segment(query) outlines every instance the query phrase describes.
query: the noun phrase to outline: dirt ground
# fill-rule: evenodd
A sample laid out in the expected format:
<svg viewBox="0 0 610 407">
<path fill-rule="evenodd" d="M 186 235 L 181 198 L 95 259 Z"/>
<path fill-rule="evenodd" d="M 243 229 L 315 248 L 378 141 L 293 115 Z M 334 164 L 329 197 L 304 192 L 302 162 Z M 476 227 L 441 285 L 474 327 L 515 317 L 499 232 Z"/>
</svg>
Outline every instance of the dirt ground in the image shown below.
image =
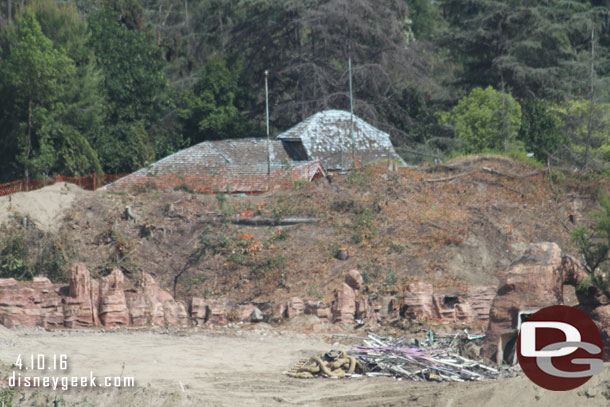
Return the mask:
<svg viewBox="0 0 610 407">
<path fill-rule="evenodd" d="M 18 353 L 27 358 L 31 354 L 68 354 L 68 376 L 88 375 L 91 370 L 97 376 L 133 376 L 136 382 L 135 388 L 72 389 L 68 391 L 45 389 L 15 391 L 13 406 L 51 406 L 54 399 L 59 400 L 59 406 L 258 406 L 435 406 L 445 407 L 472 406 L 607 406 L 610 399 L 610 366 L 606 366 L 604 374 L 594 378 L 580 388 L 569 392 L 552 392 L 541 389 L 524 377 L 495 381 L 463 383 L 422 383 L 383 378 L 322 379 L 302 380 L 289 378 L 282 373 L 300 359 L 324 352 L 333 346 L 329 337 L 292 333 L 281 333 L 266 326 L 227 332 L 215 331 L 191 331 L 179 333 L 126 331 L 116 332 L 84 331 L 65 331 L 47 332 L 35 329 L 0 332 L 0 359 L 5 374 L 11 375 Z"/>
</svg>

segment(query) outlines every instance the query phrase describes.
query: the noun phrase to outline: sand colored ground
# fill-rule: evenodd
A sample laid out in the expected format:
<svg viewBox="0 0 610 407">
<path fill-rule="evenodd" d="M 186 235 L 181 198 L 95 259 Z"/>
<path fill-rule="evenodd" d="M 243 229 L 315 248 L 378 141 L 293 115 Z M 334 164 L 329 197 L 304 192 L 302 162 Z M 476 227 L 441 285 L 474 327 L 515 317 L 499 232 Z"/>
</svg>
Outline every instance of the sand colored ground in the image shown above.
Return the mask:
<svg viewBox="0 0 610 407">
<path fill-rule="evenodd" d="M 0 225 L 6 222 L 14 216 L 21 217 L 26 216 L 38 226 L 41 230 L 48 231 L 53 231 L 57 229 L 60 224 L 59 220 L 65 215 L 66 210 L 70 208 L 76 197 L 89 193 L 73 184 L 63 182 L 59 182 L 35 191 L 17 193 L 7 196 L 0 197 Z"/>
<path fill-rule="evenodd" d="M 16 392 L 14 406 L 49 406 L 56 397 L 65 406 L 308 406 L 438 406 L 442 407 L 475 406 L 607 406 L 610 401 L 610 367 L 606 367 L 604 374 L 594 378 L 581 388 L 568 392 L 549 392 L 538 387 L 524 377 L 488 382 L 458 383 L 418 383 L 387 378 L 366 378 L 337 380 L 325 379 L 303 380 L 287 378 L 282 372 L 299 359 L 328 350 L 331 346 L 324 336 L 315 337 L 299 334 L 281 334 L 271 331 L 221 333 L 207 331 L 186 333 L 182 335 L 145 332 L 45 332 L 40 330 L 2 331 L 0 357 L 5 372 L 12 373 L 10 366 L 18 354 L 43 353 L 47 355 L 66 353 L 69 359 L 69 375 L 88 375 L 92 369 L 97 376 L 111 375 L 135 376 L 136 389 L 73 389 L 67 392 L 42 389 Z"/>
</svg>

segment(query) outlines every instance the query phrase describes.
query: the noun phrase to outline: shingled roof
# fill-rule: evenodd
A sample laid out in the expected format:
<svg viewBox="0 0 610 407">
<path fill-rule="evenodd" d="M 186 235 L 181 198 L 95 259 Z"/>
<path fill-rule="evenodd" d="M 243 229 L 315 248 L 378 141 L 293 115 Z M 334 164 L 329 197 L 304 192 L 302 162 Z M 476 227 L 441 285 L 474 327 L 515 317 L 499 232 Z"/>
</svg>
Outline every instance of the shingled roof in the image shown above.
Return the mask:
<svg viewBox="0 0 610 407">
<path fill-rule="evenodd" d="M 280 189 L 291 186 L 296 179 L 306 179 L 310 181 L 324 175 L 324 172 L 319 161 L 293 161 L 285 151 L 281 141 L 273 140 L 269 143 L 271 178 L 267 177 L 267 140 L 259 138 L 230 140 L 206 141 L 166 157 L 116 181 L 102 188 L 106 190 L 117 190 L 145 183 L 149 181 L 163 185 L 179 182 L 201 192 L 205 190 L 219 190 L 231 192 L 243 192 L 254 193 Z"/>
<path fill-rule="evenodd" d="M 353 115 L 353 136 L 351 132 L 351 116 L 349 112 L 338 110 L 327 110 L 315 114 L 276 137 L 284 143 L 284 147 L 293 158 L 313 160 L 319 159 L 326 169 L 339 169 L 352 167 L 354 162 L 354 152 L 359 163 L 363 164 L 382 159 L 390 159 L 398 161 L 405 166 L 405 163 L 395 151 L 388 134 L 374 127 L 357 116 Z M 305 150 L 307 157 L 303 157 L 299 152 Z"/>
<path fill-rule="evenodd" d="M 203 142 L 168 156 L 133 173 L 135 176 L 150 175 L 161 176 L 169 174 L 179 174 L 187 176 L 205 176 L 216 175 L 240 177 L 263 175 L 267 173 L 267 144 L 266 139 L 258 138 L 210 141 Z M 280 141 L 272 140 L 269 145 L 271 166 L 272 171 L 282 169 L 287 162 L 291 165 L 296 164 L 287 154 Z"/>
</svg>

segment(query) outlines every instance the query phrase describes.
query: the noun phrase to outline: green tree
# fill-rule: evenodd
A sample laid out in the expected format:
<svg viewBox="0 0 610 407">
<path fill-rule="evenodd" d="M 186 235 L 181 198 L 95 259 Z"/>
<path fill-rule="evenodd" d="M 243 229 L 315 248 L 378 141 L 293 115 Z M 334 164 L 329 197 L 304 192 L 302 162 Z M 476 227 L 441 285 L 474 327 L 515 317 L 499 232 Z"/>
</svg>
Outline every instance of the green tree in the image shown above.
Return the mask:
<svg viewBox="0 0 610 407">
<path fill-rule="evenodd" d="M 556 157 L 584 169 L 587 161 L 586 155 L 587 145 L 589 145 L 590 155 L 589 166 L 599 169 L 603 167 L 610 157 L 608 153 L 610 149 L 610 139 L 607 134 L 610 129 L 610 103 L 595 103 L 592 107 L 590 100 L 576 99 L 554 106 L 553 110 L 561 119 L 560 131 L 566 135 L 567 142 L 561 145 L 561 150 Z"/>
<path fill-rule="evenodd" d="M 549 158 L 549 154 L 553 154 L 557 152 L 561 146 L 565 146 L 569 141 L 562 130 L 561 132 L 562 122 L 560 116 L 549 107 L 547 102 L 541 99 L 528 99 L 521 104 L 522 114 L 521 127 L 519 131 L 519 139 L 524 142 L 527 151 L 532 152 L 537 160 L 544 162 Z"/>
<path fill-rule="evenodd" d="M 175 135 L 163 132 L 163 119 L 172 108 L 172 103 L 168 96 L 168 84 L 163 72 L 164 64 L 160 48 L 156 46 L 153 36 L 138 29 L 141 25 L 137 3 L 131 2 L 121 3 L 110 3 L 88 17 L 90 32 L 90 44 L 94 51 L 103 75 L 102 83 L 106 93 L 106 108 L 104 114 L 103 129 L 94 140 L 94 146 L 99 155 L 105 171 L 111 173 L 130 172 L 154 160 L 156 147 L 170 148 L 164 139 Z"/>
<path fill-rule="evenodd" d="M 586 289 L 592 286 L 596 288 L 610 301 L 610 269 L 607 264 L 610 260 L 610 198 L 606 196 L 600 199 L 601 209 L 593 214 L 595 225 L 591 230 L 585 227 L 576 229 L 571 232 L 572 240 L 576 243 L 585 263 L 583 265 L 588 277 L 579 286 L 580 289 Z"/>
<path fill-rule="evenodd" d="M 51 0 L 36 0 L 29 5 L 40 23 L 42 31 L 53 43 L 55 49 L 62 50 L 74 61 L 75 73 L 70 81 L 66 83 L 61 113 L 50 129 L 56 152 L 56 160 L 53 171 L 62 174 L 79 176 L 102 171 L 97 155 L 91 145 L 94 138 L 101 130 L 104 102 L 101 86 L 101 72 L 97 66 L 93 52 L 88 43 L 89 35 L 87 24 L 73 5 L 67 4 L 61 5 Z"/>
<path fill-rule="evenodd" d="M 409 12 L 409 17 L 412 21 L 411 27 L 416 39 L 430 39 L 446 25 L 444 20 L 439 10 L 432 0 L 406 0 Z"/>
<path fill-rule="evenodd" d="M 0 36 L 3 60 L 1 69 L 16 70 L 16 65 L 9 66 L 10 60 L 24 62 L 23 58 L 14 53 L 17 47 L 26 13 L 35 19 L 45 40 L 37 48 L 56 56 L 60 56 L 60 60 L 52 64 L 61 65 L 48 80 L 55 84 L 40 91 L 42 95 L 38 105 L 33 101 L 31 134 L 33 134 L 34 156 L 41 156 L 35 161 L 32 175 L 59 173 L 67 175 L 80 175 L 101 171 L 97 155 L 89 143 L 93 135 L 99 132 L 103 98 L 100 94 L 99 77 L 91 52 L 86 43 L 87 25 L 73 6 L 57 4 L 50 0 L 37 0 L 18 12 L 14 23 L 5 28 Z M 3 91 L 0 97 L 0 121 L 6 129 L 28 128 L 28 106 L 19 99 L 21 93 L 18 89 L 28 80 L 28 73 L 21 70 L 13 75 L 3 76 L 0 80 Z M 0 178 L 15 178 L 25 176 L 23 171 L 16 172 L 19 144 L 14 132 L 3 134 L 10 139 L 5 142 L 6 159 L 0 162 Z"/>
<path fill-rule="evenodd" d="M 592 7 L 589 2 L 576 0 L 552 0 L 541 2 L 526 0 L 497 1 L 491 0 L 473 0 L 466 2 L 459 0 L 443 0 L 440 6 L 449 23 L 450 28 L 442 41 L 462 63 L 463 70 L 459 77 L 459 84 L 468 88 L 476 86 L 484 87 L 490 85 L 496 88 L 509 89 L 517 98 L 549 98 L 560 100 L 585 90 L 588 67 L 587 60 L 578 56 L 589 49 L 589 38 L 593 27 L 607 27 L 607 7 Z"/>
<path fill-rule="evenodd" d="M 14 165 L 18 165 L 26 179 L 50 171 L 55 162 L 55 149 L 53 141 L 53 129 L 57 120 L 61 117 L 64 110 L 64 99 L 69 82 L 74 79 L 75 71 L 74 63 L 63 50 L 54 48 L 52 43 L 43 33 L 33 11 L 27 8 L 16 20 L 14 29 L 7 31 L 8 38 L 3 42 L 8 45 L 4 48 L 1 69 L 2 77 L 3 109 L 2 120 L 7 131 L 0 136 L 5 138 L 3 151 L 4 155 L 3 164 L 14 167 L 6 172 L 16 175 Z"/>
<path fill-rule="evenodd" d="M 202 69 L 192 91 L 186 91 L 184 107 L 180 110 L 180 116 L 184 124 L 183 131 L 184 136 L 188 138 L 192 144 L 207 140 L 244 137 L 260 135 L 260 129 L 254 129 L 240 112 L 236 105 L 239 94 L 239 78 L 241 70 L 239 63 L 229 64 L 222 58 L 217 57 L 210 60 Z"/>
<path fill-rule="evenodd" d="M 509 94 L 496 91 L 491 86 L 485 89 L 479 88 L 473 89 L 469 96 L 461 99 L 455 107 L 449 112 L 441 114 L 441 121 L 454 127 L 462 150 L 467 153 L 476 153 L 490 150 L 499 151 L 509 151 L 517 148 L 516 138 L 521 124 L 521 109 L 519 105 Z"/>
<path fill-rule="evenodd" d="M 394 126 L 389 117 L 408 116 L 401 95 L 403 90 L 414 88 L 423 93 L 432 86 L 425 59 L 419 52 L 417 45 L 409 43 L 410 22 L 408 18 L 408 8 L 403 0 L 378 1 L 368 0 L 308 0 L 304 1 L 286 0 L 275 2 L 256 0 L 243 3 L 248 17 L 236 25 L 228 50 L 230 54 L 243 57 L 246 87 L 256 91 L 256 97 L 246 110 L 251 118 L 264 118 L 264 70 L 269 71 L 271 125 L 277 128 L 287 128 L 321 110 L 334 108 L 350 110 L 348 56 L 352 60 L 354 107 L 355 113 L 391 133 L 396 141 L 409 140 L 407 129 Z"/>
</svg>

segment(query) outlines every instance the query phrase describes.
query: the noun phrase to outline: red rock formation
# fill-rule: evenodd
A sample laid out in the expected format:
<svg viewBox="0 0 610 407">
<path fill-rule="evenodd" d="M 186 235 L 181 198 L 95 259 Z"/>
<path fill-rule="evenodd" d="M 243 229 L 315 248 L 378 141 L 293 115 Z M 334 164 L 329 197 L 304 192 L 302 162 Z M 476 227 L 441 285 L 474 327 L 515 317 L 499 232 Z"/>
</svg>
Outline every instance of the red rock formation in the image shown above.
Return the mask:
<svg viewBox="0 0 610 407">
<path fill-rule="evenodd" d="M 220 324 L 228 322 L 230 315 L 233 310 L 233 308 L 228 300 L 224 299 L 217 299 L 215 300 L 211 300 L 207 302 L 208 311 L 207 312 L 208 317 L 207 322 L 214 324 Z"/>
<path fill-rule="evenodd" d="M 203 325 L 207 321 L 208 313 L 208 308 L 206 303 L 204 299 L 195 297 L 191 301 L 190 307 L 189 308 L 189 312 L 193 321 L 197 325 Z"/>
<path fill-rule="evenodd" d="M 38 304 L 41 309 L 41 318 L 40 325 L 46 328 L 56 327 L 64 325 L 64 316 L 61 299 L 58 288 L 56 288 L 48 278 L 39 276 L 40 277 L 34 277 L 32 285 L 35 290 L 40 293 L 40 301 Z"/>
<path fill-rule="evenodd" d="M 244 305 L 239 305 L 238 309 L 237 307 L 238 319 L 240 321 L 250 321 L 251 316 L 252 312 L 256 307 L 252 304 L 242 304 Z"/>
<path fill-rule="evenodd" d="M 84 263 L 77 263 L 72 266 L 70 278 L 69 295 L 64 298 L 64 323 L 66 327 L 71 328 L 98 326 L 99 322 L 98 313 L 99 289 L 99 282 L 91 280 L 89 271 Z"/>
<path fill-rule="evenodd" d="M 111 274 L 101 279 L 100 290 L 99 316 L 102 325 L 107 327 L 126 326 L 130 324 L 130 316 L 128 311 L 124 289 L 124 276 L 121 270 L 117 268 L 112 270 Z"/>
<path fill-rule="evenodd" d="M 135 326 L 144 326 L 148 325 L 157 326 L 187 325 L 188 319 L 186 309 L 182 303 L 175 301 L 171 294 L 159 287 L 153 277 L 146 273 L 143 273 L 141 283 L 137 290 L 127 293 L 127 301 L 131 324 Z"/>
<path fill-rule="evenodd" d="M 285 315 L 288 319 L 298 315 L 304 314 L 305 309 L 305 305 L 302 299 L 298 297 L 292 297 L 288 303 L 286 304 Z"/>
<path fill-rule="evenodd" d="M 353 269 L 347 272 L 345 276 L 345 282 L 340 285 L 334 292 L 334 300 L 331 305 L 330 310 L 330 315 L 332 318 L 332 322 L 349 323 L 353 323 L 356 318 L 360 319 L 365 318 L 370 314 L 366 300 L 360 299 L 357 304 L 357 291 L 361 286 L 363 282 L 363 278 L 358 270 Z M 325 317 L 325 312 L 320 314 Z"/>
<path fill-rule="evenodd" d="M 164 312 L 165 326 L 182 326 L 184 327 L 188 325 L 189 319 L 187 314 L 186 309 L 183 303 L 176 301 L 172 298 L 172 299 L 164 302 L 163 305 Z"/>
<path fill-rule="evenodd" d="M 434 289 L 430 283 L 419 282 L 408 285 L 403 296 L 403 305 L 406 306 L 405 315 L 410 318 L 414 318 L 424 320 L 436 320 L 440 318 L 440 315 L 435 304 Z"/>
<path fill-rule="evenodd" d="M 512 264 L 501 279 L 497 292 L 490 311 L 490 318 L 482 354 L 487 357 L 494 359 L 498 350 L 498 344 L 502 335 L 510 335 L 518 326 L 518 315 L 521 310 L 534 309 L 562 303 L 563 269 L 563 262 L 561 249 L 554 243 L 539 243 L 530 245 L 523 255 Z"/>
<path fill-rule="evenodd" d="M 401 310 L 405 317 L 428 321 L 438 322 L 465 323 L 476 326 L 487 322 L 489 318 L 489 311 L 493 300 L 496 294 L 496 289 L 492 287 L 479 286 L 471 287 L 466 291 L 446 290 L 436 290 L 432 284 L 423 282 L 410 283 L 406 288 L 402 299 Z"/>
<path fill-rule="evenodd" d="M 466 301 L 470 310 L 467 312 L 471 317 L 466 320 L 473 321 L 478 321 L 487 322 L 489 319 L 489 314 L 492 303 L 496 295 L 496 289 L 493 287 L 470 287 L 468 290 Z M 462 311 L 461 306 L 458 312 L 458 308 L 456 305 L 456 313 L 461 312 Z"/>
<path fill-rule="evenodd" d="M 183 304 L 174 300 L 170 294 L 159 287 L 150 275 L 144 273 L 141 286 L 136 290 L 124 291 L 124 275 L 119 269 L 114 269 L 109 276 L 102 278 L 100 282 L 91 279 L 89 272 L 83 263 L 77 263 L 72 266 L 68 296 L 60 296 L 60 286 L 53 285 L 46 277 L 37 277 L 31 282 L 19 282 L 13 279 L 0 279 L 0 324 L 11 327 L 16 325 L 49 327 L 62 326 L 70 328 L 102 326 L 112 327 L 117 326 L 138 326 L 153 325 L 160 326 L 177 325 L 184 326 L 188 324 L 188 315 Z"/>
<path fill-rule="evenodd" d="M 610 305 L 601 305 L 591 310 L 588 311 L 588 313 L 594 321 L 600 330 L 602 337 L 603 348 L 602 352 L 604 360 L 606 362 L 610 360 Z"/>
<path fill-rule="evenodd" d="M 524 254 L 510 266 L 500 283 L 490 313 L 490 319 L 482 355 L 492 358 L 506 352 L 506 341 L 511 335 L 515 336 L 518 323 L 518 312 L 529 308 L 533 313 L 535 309 L 563 303 L 563 285 L 579 285 L 587 275 L 580 263 L 572 257 L 564 255 L 556 244 L 552 243 L 531 244 Z M 610 301 L 593 285 L 587 289 L 575 291 L 579 302 L 577 307 L 589 315 L 601 331 L 604 349 L 603 354 L 606 361 L 610 356 Z"/>
<path fill-rule="evenodd" d="M 63 323 L 63 315 L 61 311 L 61 303 L 59 295 L 57 291 L 46 277 L 36 277 L 34 282 L 30 284 L 35 287 L 28 287 L 13 279 L 0 279 L 0 323 L 5 326 L 10 327 L 18 325 L 52 327 Z"/>
<path fill-rule="evenodd" d="M 332 304 L 331 311 L 333 322 L 346 323 L 353 323 L 356 309 L 356 295 L 354 289 L 344 282 L 335 292 L 335 298 Z"/>
</svg>

